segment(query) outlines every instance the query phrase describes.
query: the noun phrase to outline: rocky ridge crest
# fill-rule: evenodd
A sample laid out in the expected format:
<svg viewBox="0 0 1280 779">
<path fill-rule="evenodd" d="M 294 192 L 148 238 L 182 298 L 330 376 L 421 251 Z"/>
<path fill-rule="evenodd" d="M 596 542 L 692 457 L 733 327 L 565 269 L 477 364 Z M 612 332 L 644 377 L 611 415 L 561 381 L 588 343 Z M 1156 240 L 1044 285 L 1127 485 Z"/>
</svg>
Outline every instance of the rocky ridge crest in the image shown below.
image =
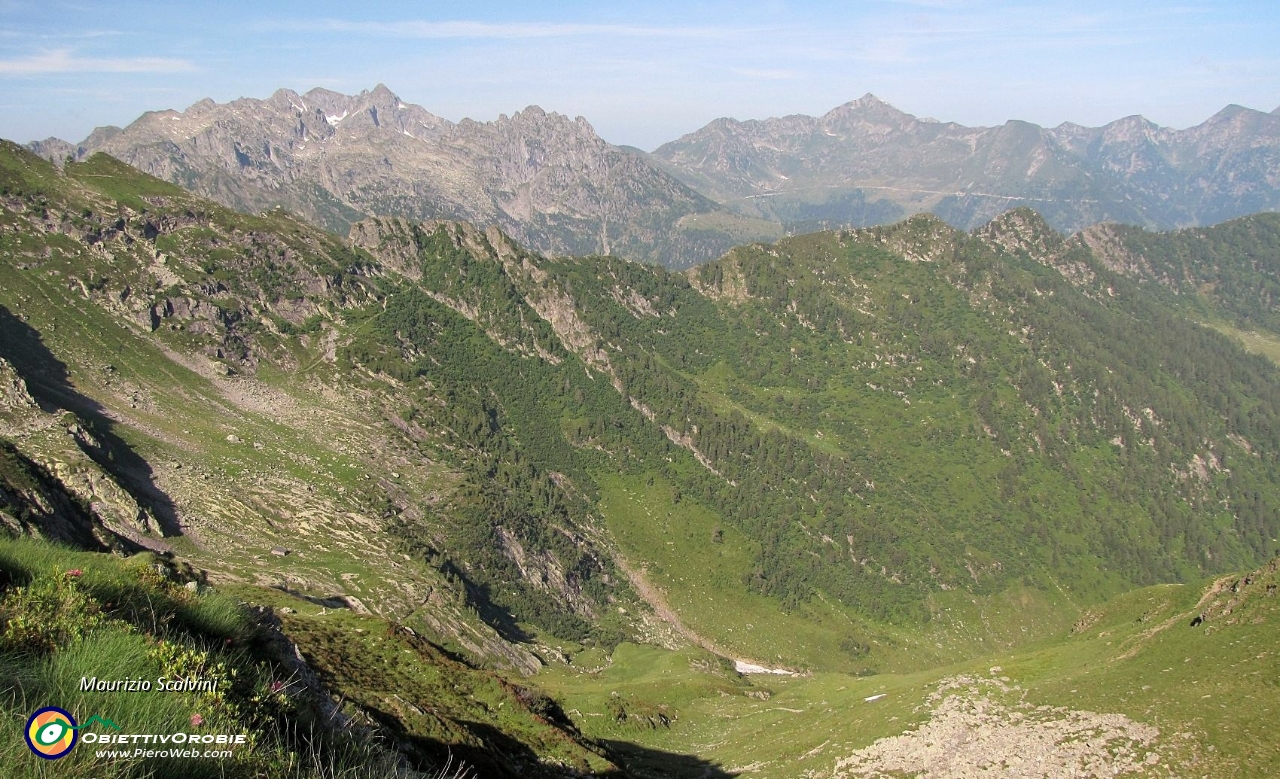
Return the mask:
<svg viewBox="0 0 1280 779">
<path fill-rule="evenodd" d="M 243 98 L 221 105 L 206 98 L 182 111 L 150 111 L 125 128 L 100 128 L 76 146 L 53 138 L 30 145 L 38 154 L 58 162 L 105 152 L 139 169 L 242 211 L 257 212 L 279 205 L 341 235 L 364 215 L 402 216 L 416 221 L 443 218 L 498 225 L 520 243 L 549 254 L 609 254 L 679 266 L 713 259 L 732 244 L 726 236 L 688 235 L 679 227 L 682 216 L 719 211 L 717 205 L 646 161 L 642 155 L 605 143 L 583 117 L 574 119 L 533 106 L 487 123 L 466 119 L 456 124 L 403 101 L 382 84 L 353 96 L 317 88 L 302 94 L 282 88 L 265 100 Z"/>
<path fill-rule="evenodd" d="M 811 229 L 857 224 L 868 216 L 867 203 L 878 204 L 884 222 L 926 209 L 964 229 L 977 228 L 1011 206 L 1028 206 L 1041 212 L 1056 229 L 1070 232 L 1108 220 L 1164 229 L 1211 224 L 1249 213 L 1280 208 L 1280 116 L 1230 105 L 1198 126 L 1182 130 L 1161 127 L 1138 115 L 1093 128 L 1067 123 L 1049 129 L 1015 119 L 995 127 L 971 127 L 916 118 L 868 94 L 818 117 L 798 115 L 760 120 L 717 119 L 701 129 L 657 148 L 653 155 L 699 191 L 752 215 L 778 218 Z"/>
</svg>

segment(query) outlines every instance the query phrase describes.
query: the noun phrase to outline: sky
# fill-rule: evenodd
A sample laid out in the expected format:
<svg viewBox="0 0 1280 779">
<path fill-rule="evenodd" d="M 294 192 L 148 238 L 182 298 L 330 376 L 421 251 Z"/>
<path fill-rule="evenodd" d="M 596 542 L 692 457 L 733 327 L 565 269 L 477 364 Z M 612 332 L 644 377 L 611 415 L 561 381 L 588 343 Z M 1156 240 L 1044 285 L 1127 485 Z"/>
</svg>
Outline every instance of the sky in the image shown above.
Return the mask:
<svg viewBox="0 0 1280 779">
<path fill-rule="evenodd" d="M 877 0 L 870 2 L 574 2 L 369 3 L 285 2 L 80 2 L 0 0 L 0 136 L 22 142 L 53 136 L 80 142 L 96 125 L 126 125 L 146 110 L 186 107 L 207 96 L 221 103 L 240 97 L 265 98 L 281 86 L 303 92 L 317 85 L 350 94 L 384 83 L 402 98 L 447 119 L 490 120 L 534 104 L 572 117 L 585 116 L 605 140 L 650 150 L 719 118 L 756 119 L 799 113 L 818 115 L 869 92 L 911 114 L 977 126 L 1019 119 L 1050 127 L 1065 121 L 1094 126 L 1137 113 L 1173 128 L 1192 127 L 1232 102 L 1267 112 L 1280 107 L 1280 2 L 1217 0 L 1210 2 L 1014 2 L 1010 0 Z"/>
</svg>

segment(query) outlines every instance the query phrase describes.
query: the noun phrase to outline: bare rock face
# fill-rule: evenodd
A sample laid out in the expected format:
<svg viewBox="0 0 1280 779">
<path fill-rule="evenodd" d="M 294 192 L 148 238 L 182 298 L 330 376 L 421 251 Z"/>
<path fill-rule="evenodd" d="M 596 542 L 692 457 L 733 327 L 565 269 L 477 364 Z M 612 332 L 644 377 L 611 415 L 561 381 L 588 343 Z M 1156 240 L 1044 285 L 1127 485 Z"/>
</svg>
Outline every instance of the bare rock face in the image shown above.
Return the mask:
<svg viewBox="0 0 1280 779">
<path fill-rule="evenodd" d="M 35 141 L 29 144 L 29 148 L 37 154 L 60 165 L 69 157 L 74 158 L 79 152 L 79 147 L 55 137 L 51 137 L 41 141 Z"/>
<path fill-rule="evenodd" d="M 223 105 L 205 99 L 182 111 L 148 112 L 124 129 L 101 128 L 76 147 L 54 138 L 31 145 L 38 154 L 59 161 L 105 152 L 137 168 L 240 210 L 255 212 L 279 205 L 341 235 L 365 215 L 400 216 L 416 221 L 443 218 L 497 225 L 519 243 L 549 254 L 609 254 L 681 267 L 716 258 L 733 243 L 729 236 L 684 233 L 679 226 L 683 216 L 718 211 L 718 206 L 654 165 L 641 154 L 605 143 L 583 117 L 573 119 L 532 106 L 489 123 L 465 120 L 455 124 L 402 101 L 384 86 L 352 96 L 317 88 L 302 95 L 282 88 L 266 100 L 240 99 Z"/>
<path fill-rule="evenodd" d="M 34 399 L 21 375 L 7 359 L 0 358 L 0 526 L 14 533 L 34 535 L 87 548 L 100 549 L 132 549 L 134 540 L 156 531 L 154 518 L 122 484 L 93 458 L 105 450 L 103 444 L 73 416 L 65 412 L 46 412 Z"/>
<path fill-rule="evenodd" d="M 38 409 L 37 405 L 28 390 L 26 383 L 13 367 L 7 360 L 0 358 L 0 412 L 20 412 Z"/>
<path fill-rule="evenodd" d="M 1100 224 L 1081 231 L 1073 238 L 1088 247 L 1103 266 L 1112 271 L 1125 275 L 1137 277 L 1147 277 L 1154 273 L 1148 260 L 1125 245 L 1123 231 L 1119 226 L 1112 224 Z"/>
<path fill-rule="evenodd" d="M 360 221 L 352 226 L 348 238 L 353 246 L 370 252 L 378 256 L 386 267 L 402 275 L 414 280 L 420 279 L 422 274 L 413 240 L 413 224 L 404 218 L 393 217 L 389 218 L 373 218 Z"/>
<path fill-rule="evenodd" d="M 1042 213 L 1054 228 L 1071 232 L 1095 223 L 1116 221 L 1164 229 L 1219 222 L 1234 217 L 1280 207 L 1280 116 L 1231 105 L 1196 127 L 1174 131 L 1134 115 L 1095 129 L 1068 123 L 1050 129 L 1015 120 L 996 127 L 972 127 L 915 118 L 868 94 L 818 117 L 800 115 L 756 121 L 716 120 L 699 130 L 658 148 L 653 154 L 698 191 L 723 201 L 732 198 L 744 210 L 802 227 L 847 226 L 893 221 L 911 213 L 928 210 L 964 229 L 977 228 L 1011 206 L 1028 206 Z M 826 202 L 815 202 L 814 192 L 828 192 Z"/>
<path fill-rule="evenodd" d="M 38 464 L 24 456 L 9 443 L 0 440 L 0 461 L 4 464 L 0 475 L 0 532 L 15 535 L 30 535 L 87 549 L 104 550 L 109 547 L 100 541 L 100 528 L 95 527 L 93 519 L 80 502 L 60 484 L 56 478 Z"/>
</svg>

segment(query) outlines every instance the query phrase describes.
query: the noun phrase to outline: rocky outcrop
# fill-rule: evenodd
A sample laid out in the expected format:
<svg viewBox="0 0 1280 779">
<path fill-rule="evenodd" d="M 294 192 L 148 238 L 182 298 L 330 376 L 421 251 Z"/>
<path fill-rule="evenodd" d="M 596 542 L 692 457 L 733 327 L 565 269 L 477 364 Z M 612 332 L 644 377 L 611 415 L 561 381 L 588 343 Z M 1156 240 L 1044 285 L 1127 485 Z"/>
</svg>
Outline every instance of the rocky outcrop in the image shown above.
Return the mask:
<svg viewBox="0 0 1280 779">
<path fill-rule="evenodd" d="M 30 535 L 85 549 L 103 550 L 107 548 L 96 535 L 93 518 L 85 504 L 67 491 L 52 474 L 24 455 L 11 443 L 0 439 L 0 531 L 13 535 Z"/>
<path fill-rule="evenodd" d="M 1103 224 L 1092 226 L 1080 232 L 1073 238 L 1088 247 L 1096 259 L 1107 269 L 1122 275 L 1142 278 L 1149 277 L 1154 273 L 1150 264 L 1142 255 L 1132 252 L 1125 244 L 1123 236 L 1115 224 Z"/>
<path fill-rule="evenodd" d="M 30 393 L 24 379 L 10 362 L 0 357 L 0 523 L 11 532 L 32 535 L 91 549 L 136 549 L 135 539 L 156 531 L 155 517 L 111 474 L 98 464 L 96 458 L 110 458 L 109 450 L 78 417 L 68 412 L 43 410 Z"/>
<path fill-rule="evenodd" d="M 349 240 L 353 246 L 366 250 L 378 257 L 383 266 L 415 281 L 422 277 L 419 259 L 413 236 L 415 225 L 400 217 L 383 217 L 363 220 L 352 225 L 349 234 Z"/>
<path fill-rule="evenodd" d="M 12 414 L 36 411 L 38 406 L 28 390 L 26 383 L 14 368 L 7 360 L 0 358 L 0 413 Z"/>
</svg>

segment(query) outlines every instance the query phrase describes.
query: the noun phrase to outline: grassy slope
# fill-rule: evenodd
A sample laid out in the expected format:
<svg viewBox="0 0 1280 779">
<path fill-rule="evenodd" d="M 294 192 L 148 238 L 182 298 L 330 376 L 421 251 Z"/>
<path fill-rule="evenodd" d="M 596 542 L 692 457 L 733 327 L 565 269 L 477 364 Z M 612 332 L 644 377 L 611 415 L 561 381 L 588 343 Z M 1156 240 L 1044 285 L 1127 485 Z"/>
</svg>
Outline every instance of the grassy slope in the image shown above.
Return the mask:
<svg viewBox="0 0 1280 779">
<path fill-rule="evenodd" d="M 555 703 L 528 682 L 516 683 L 498 674 L 478 670 L 399 625 L 377 618 L 326 607 L 277 592 L 251 588 L 232 588 L 241 597 L 281 610 L 282 627 L 329 690 L 370 715 L 419 762 L 443 762 L 450 754 L 483 775 L 508 775 L 522 765 L 526 775 L 561 776 L 560 771 L 537 768 L 541 762 L 600 775 L 617 770 L 607 755 L 558 727 L 563 722 Z"/>
<path fill-rule="evenodd" d="M 235 599 L 216 593 L 195 594 L 180 586 L 179 570 L 148 553 L 127 561 L 96 553 L 78 553 L 28 539 L 0 541 L 0 573 L 5 579 L 0 607 L 3 638 L 0 642 L 0 705 L 5 714 L 0 725 L 0 760 L 10 776 L 46 776 L 46 763 L 28 752 L 20 733 L 26 716 L 40 706 L 57 705 L 70 711 L 83 723 L 92 713 L 112 721 L 127 733 L 224 732 L 252 734 L 253 744 L 225 760 L 183 759 L 144 759 L 114 762 L 94 757 L 95 749 L 83 744 L 57 763 L 58 776 L 95 777 L 131 777 L 176 770 L 193 777 L 224 775 L 225 770 L 247 775 L 323 777 L 322 759 L 304 766 L 298 753 L 308 748 L 281 726 L 289 720 L 304 729 L 317 720 L 313 704 L 264 649 L 252 620 Z M 219 680 L 218 693 L 97 692 L 80 690 L 80 678 L 127 679 L 189 676 Z M 333 760 L 333 777 L 365 763 L 368 774 L 378 774 L 371 753 L 352 752 L 319 738 L 312 746 Z M 274 681 L 288 682 L 296 698 L 278 694 L 271 687 Z M 198 727 L 191 720 L 198 713 L 206 721 Z M 163 646 L 185 653 L 166 655 Z"/>
<path fill-rule="evenodd" d="M 1263 355 L 1273 362 L 1280 364 L 1280 336 L 1266 330 L 1246 330 L 1235 327 L 1220 321 L 1215 321 L 1208 324 L 1212 328 L 1229 336 L 1240 343 L 1244 348 L 1251 352 Z"/>
<path fill-rule="evenodd" d="M 799 519 L 769 529 L 784 536 L 829 534 L 840 543 L 840 517 L 857 516 L 870 507 L 895 536 L 896 548 L 870 565 L 928 557 L 953 570 L 923 599 L 929 623 L 868 624 L 863 616 L 876 600 L 869 585 L 840 608 L 822 587 L 784 616 L 782 607 L 741 595 L 762 547 L 738 529 L 749 506 L 689 497 L 689 469 L 680 466 L 631 480 L 599 475 L 604 516 L 628 559 L 650 561 L 648 575 L 692 628 L 743 654 L 801 666 L 848 670 L 921 668 L 1061 631 L 1082 605 L 1103 599 L 1140 580 L 1198 576 L 1195 566 L 1173 560 L 1174 573 L 1139 574 L 1107 556 L 1123 545 L 1149 556 L 1156 536 L 1176 555 L 1200 547 L 1175 537 L 1183 530 L 1154 527 L 1158 510 L 1198 531 L 1233 538 L 1229 517 L 1174 478 L 1158 458 L 1185 456 L 1165 447 L 1153 458 L 1145 446 L 1132 457 L 1100 430 L 1097 385 L 1080 367 L 1106 375 L 1126 370 L 1125 404 L 1154 402 L 1151 383 L 1177 387 L 1169 395 L 1183 404 L 1192 393 L 1160 369 L 1137 382 L 1146 370 L 1106 329 L 1143 327 L 1117 303 L 1090 303 L 1045 267 L 1021 259 L 971 274 L 942 247 L 943 262 L 912 262 L 869 247 L 931 226 L 927 219 L 879 233 L 805 236 L 771 247 L 748 247 L 692 276 L 711 284 L 741 273 L 755 298 L 722 298 L 713 304 L 673 280 L 623 267 L 574 260 L 553 268 L 615 350 L 653 363 L 667 382 L 697 387 L 674 401 L 638 381 L 629 389 L 678 429 L 710 428 L 738 416 L 755 432 L 779 434 L 818 454 L 856 461 L 859 474 L 880 486 L 850 499 L 828 486 L 809 490 L 792 479 L 772 492 L 796 492 Z M 661 316 L 642 316 L 588 289 L 620 282 L 647 295 Z M 739 480 L 744 503 L 759 477 L 752 462 L 732 459 L 744 442 L 732 438 L 714 464 Z M 835 339 L 818 316 L 829 299 L 856 338 Z M 1238 455 L 1209 410 L 1191 401 L 1196 424 Z M 1038 363 L 1059 386 L 1036 398 L 1028 391 Z M 1067 299 L 1069 315 L 1035 302 L 1038 312 L 1024 319 L 1027 300 Z M 1175 511 L 1147 499 L 1171 486 L 1182 493 Z M 870 661 L 837 649 L 847 641 L 869 644 L 876 656 Z M 1101 321 L 1058 335 L 1051 326 L 1079 319 L 1083 312 Z M 778 614 L 777 630 L 750 631 L 760 615 Z M 825 547 L 803 541 L 788 549 L 801 559 Z M 1225 474 L 1206 478 L 1207 489 L 1223 489 Z M 761 338 L 740 340 L 728 334 L 750 331 Z M 716 527 L 724 533 L 720 547 L 709 541 Z M 909 588 L 885 587 L 897 599 Z M 1140 432 L 1123 419 L 1123 435 Z M 976 252 L 972 242 L 953 253 Z M 683 505 L 671 499 L 684 488 Z M 1040 332 L 1034 345 L 1024 334 Z M 1021 576 L 993 573 L 1002 567 Z M 788 296 L 798 310 L 782 307 Z"/>
<path fill-rule="evenodd" d="M 731 772 L 748 770 L 753 777 L 827 776 L 836 760 L 879 739 L 913 729 L 927 718 L 927 697 L 940 680 L 966 673 L 975 677 L 1001 676 L 1023 689 L 1026 702 L 1087 711 L 1118 713 L 1159 728 L 1160 765 L 1149 770 L 1151 776 L 1257 777 L 1275 775 L 1280 768 L 1280 746 L 1274 738 L 1280 658 L 1275 650 L 1280 614 L 1280 597 L 1266 595 L 1266 587 L 1277 582 L 1274 570 L 1254 575 L 1244 600 L 1230 615 L 1221 613 L 1231 596 L 1230 585 L 1243 576 L 1227 577 L 1225 589 L 1203 603 L 1201 586 L 1163 585 L 1136 590 L 1091 610 L 1072 631 L 1031 646 L 917 673 L 860 677 L 825 672 L 802 678 L 752 676 L 745 683 L 701 662 L 696 652 L 675 652 L 623 644 L 604 669 L 562 669 L 546 679 L 587 735 L 603 739 L 624 737 L 667 752 L 693 752 Z M 614 719 L 618 699 L 636 711 L 665 706 L 671 727 L 639 728 Z M 1193 616 L 1218 607 L 1203 626 L 1189 627 Z M 653 763 L 652 776 L 679 776 Z M 880 701 L 864 701 L 871 695 L 885 695 Z"/>
<path fill-rule="evenodd" d="M 664 480 L 602 475 L 600 511 L 625 557 L 640 562 L 644 578 L 657 588 L 685 625 L 728 655 L 766 665 L 797 669 L 820 669 L 860 674 L 936 666 L 1062 630 L 1078 610 L 1068 597 L 1020 586 L 993 595 L 977 597 L 964 592 L 933 594 L 928 605 L 933 617 L 926 625 L 891 626 L 870 621 L 856 609 L 820 595 L 788 613 L 773 599 L 743 589 L 742 584 L 753 563 L 754 543 L 710 510 L 689 499 L 673 502 L 673 487 Z M 721 531 L 720 542 L 712 541 L 716 529 Z"/>
<path fill-rule="evenodd" d="M 357 713 L 382 712 L 392 735 L 410 744 L 419 765 L 437 763 L 450 747 L 489 774 L 527 773 L 543 761 L 575 770 L 609 771 L 611 762 L 541 720 L 546 699 L 487 672 L 477 672 L 435 645 L 389 632 L 388 623 L 344 610 L 341 599 L 399 618 L 459 651 L 496 638 L 462 603 L 439 571 L 399 553 L 399 540 L 382 528 L 390 496 L 406 505 L 431 503 L 450 492 L 459 478 L 453 469 L 387 428 L 379 383 L 357 375 L 338 381 L 320 331 L 309 338 L 282 338 L 260 332 L 259 346 L 271 355 L 251 377 L 229 375 L 232 361 L 213 357 L 200 333 L 185 329 L 190 322 L 166 321 L 152 334 L 79 286 L 105 276 L 114 287 L 157 263 L 142 241 L 103 259 L 55 232 L 42 237 L 25 231 L 3 235 L 16 262 L 0 264 L 0 303 L 7 311 L 4 355 L 16 364 L 37 398 L 74 411 L 112 435 L 114 450 L 131 464 L 112 471 L 122 484 L 152 487 L 146 498 L 172 505 L 183 525 L 140 540 L 179 553 L 223 582 L 242 582 L 235 592 L 246 600 L 297 609 L 287 625 L 332 688 L 361 706 Z M 179 191 L 99 160 L 72 168 L 72 181 L 20 158 L 24 187 L 39 186 L 50 206 L 89 203 L 103 193 L 129 206 L 163 214 L 208 207 Z M 200 224 L 165 234 L 158 277 L 192 275 L 201 250 L 252 231 L 315 236 L 283 216 L 247 217 L 213 208 Z M 21 448 L 56 463 L 71 445 L 60 426 L 41 422 L 37 428 L 19 427 Z M 106 654 L 127 664 L 138 660 L 132 648 L 109 641 L 93 644 L 77 667 L 89 668 L 93 657 Z M 414 652 L 413 662 L 379 644 L 386 635 Z M 438 636 L 416 617 L 424 612 L 443 630 Z M 93 569 L 88 556 L 58 564 Z M 102 701 L 67 698 L 70 704 L 92 708 Z M 288 589 L 311 601 L 294 598 L 264 586 Z M 290 549 L 285 558 L 270 554 L 275 545 Z M 139 710 L 132 719 L 162 722 Z M 387 696 L 402 703 L 387 709 Z M 159 205 L 142 197 L 168 198 Z"/>
<path fill-rule="evenodd" d="M 277 657 L 263 630 L 240 599 L 282 610 L 282 632 L 291 639 L 354 723 L 383 727 L 379 740 L 405 753 L 419 770 L 445 765 L 451 754 L 485 775 L 563 776 L 560 766 L 604 775 L 616 769 L 607 756 L 555 722 L 563 719 L 554 703 L 534 687 L 516 685 L 493 673 L 475 669 L 401 627 L 380 619 L 320 606 L 276 591 L 245 586 L 194 593 L 182 586 L 181 568 L 148 553 L 126 560 L 99 553 L 76 552 L 31 539 L 0 539 L 0 711 L 0 763 L 18 771 L 5 776 L 42 776 L 40 759 L 28 753 L 19 732 L 27 714 L 42 705 L 61 705 L 82 722 L 93 712 L 118 724 L 127 732 L 189 732 L 193 713 L 206 719 L 205 732 L 247 732 L 254 740 L 230 761 L 160 759 L 112 762 L 95 758 L 93 749 L 82 744 L 58 764 L 59 776 L 130 777 L 181 771 L 192 777 L 227 775 L 311 778 L 379 775 L 395 766 L 395 756 L 364 739 L 332 734 L 300 738 L 289 729 L 325 731 L 311 688 Z M 221 679 L 222 697 L 185 693 L 79 691 L 80 677 L 155 679 L 162 675 Z M 155 653 L 158 640 L 208 658 L 202 663 L 168 661 Z M 51 647 L 40 643 L 46 634 L 56 640 Z"/>
<path fill-rule="evenodd" d="M 1067 426 L 1076 412 L 1051 398 L 1029 409 L 1006 365 L 1031 361 L 996 303 L 994 315 L 968 300 L 956 266 L 909 262 L 873 246 L 878 237 L 827 234 L 738 251 L 734 259 L 756 297 L 745 302 L 709 301 L 678 277 L 602 261 L 545 262 L 559 283 L 572 284 L 585 316 L 622 351 L 617 363 L 652 356 L 657 367 L 627 388 L 681 426 L 679 398 L 647 393 L 639 380 L 689 382 L 706 409 L 694 409 L 694 424 L 737 423 L 799 443 L 798 466 L 810 469 L 817 454 L 846 462 L 820 486 L 784 480 L 771 488 L 797 520 L 773 527 L 767 517 L 751 520 L 783 538 L 765 585 L 786 590 L 783 604 L 762 607 L 778 617 L 789 640 L 738 637 L 755 613 L 732 595 L 761 564 L 762 544 L 731 495 L 686 505 L 684 543 L 659 537 L 649 519 L 671 512 L 658 491 L 640 498 L 644 518 L 622 500 L 606 500 L 603 513 L 631 560 L 649 559 L 697 628 L 762 659 L 851 670 L 867 669 L 860 645 L 879 651 L 872 668 L 934 663 L 1008 644 L 1059 627 L 1081 597 L 1100 598 L 1126 585 L 1098 559 L 1099 525 L 1119 523 L 1149 548 L 1153 532 L 1140 507 L 1096 483 L 1117 468 L 1114 446 L 1091 432 L 1071 457 L 1074 475 L 1031 446 L 1056 430 L 1032 431 L 1038 415 Z M 446 502 L 459 475 L 423 450 L 375 429 L 392 409 L 370 404 L 358 371 L 339 385 L 320 338 L 260 333 L 263 360 L 255 378 L 230 381 L 214 375 L 195 335 L 169 320 L 148 338 L 75 292 L 87 253 L 70 248 L 26 268 L 4 267 L 6 299 L 69 365 L 70 382 L 105 405 L 125 441 L 155 467 L 154 479 L 192 517 L 186 537 L 168 542 L 208 566 L 243 580 L 287 585 L 320 596 L 341 592 L 405 611 L 425 589 L 393 586 L 370 561 L 390 561 L 399 581 L 438 583 L 430 570 L 399 557 L 379 527 L 379 501 L 399 491 L 408 505 Z M 547 471 L 573 467 L 562 440 L 538 452 L 549 427 L 530 397 L 503 395 L 511 439 Z M 98 158 L 70 171 L 85 186 L 140 208 L 144 196 L 182 197 L 174 190 Z M 166 248 L 182 256 L 166 265 L 195 283 L 234 259 L 200 232 L 202 226 L 163 234 Z M 284 216 L 250 217 L 212 210 L 217 233 L 278 233 L 295 243 L 307 232 Z M 471 284 L 506 281 L 484 261 L 470 261 L 468 278 L 456 279 L 455 255 L 445 254 L 429 269 L 455 298 L 468 299 Z M 676 317 L 639 317 L 609 295 L 610 276 L 644 295 L 671 299 Z M 827 571 L 850 556 L 866 561 L 851 577 L 805 590 L 816 573 L 784 562 L 821 554 Z M 645 462 L 640 470 L 688 491 L 698 470 L 683 453 L 668 474 Z M 478 290 L 481 313 L 525 322 L 534 316 L 522 307 L 502 312 L 496 285 Z M 340 340 L 378 324 L 381 306 L 374 302 L 348 332 L 338 311 L 327 325 Z M 452 341 L 420 360 L 426 385 L 438 381 Z M 155 262 L 139 245 L 110 259 L 125 277 L 130 265 Z M 442 311 L 429 324 L 478 337 L 476 327 Z M 1001 283 L 1043 285 L 1052 295 L 1069 293 L 1018 268 Z M 732 559 L 707 559 L 711 531 L 723 530 Z M 982 359 L 987 382 L 975 387 L 959 348 Z M 617 407 L 591 399 L 561 414 L 617 414 Z M 1028 444 L 1026 463 L 1009 479 L 1011 442 Z M 70 187 L 49 170 L 23 173 L 47 188 Z M 529 363 L 500 353 L 494 370 L 508 375 Z M 870 625 L 856 615 L 887 610 L 895 627 Z M 993 386 L 995 412 L 974 413 L 988 382 Z M 1066 563 L 1051 559 L 1036 532 L 1062 546 Z M 752 462 L 719 462 L 753 481 Z M 1034 504 L 1054 506 L 1070 523 L 1042 517 Z M 921 357 L 926 326 L 941 357 Z M 749 350 L 733 334 L 750 330 L 762 334 Z M 554 370 L 531 371 L 546 387 L 558 383 Z M 865 478 L 869 489 L 845 495 L 853 476 Z M 704 584 L 719 593 L 711 601 L 689 596 Z M 283 561 L 268 556 L 276 544 L 294 549 Z M 989 421 L 1008 442 L 977 433 Z M 158 346 L 189 354 L 179 365 Z M 705 562 L 716 577 L 698 583 Z M 926 219 L 901 230 L 933 229 Z M 1168 480 L 1167 467 L 1147 471 Z M 397 360 L 402 346 L 389 336 Z"/>
</svg>

